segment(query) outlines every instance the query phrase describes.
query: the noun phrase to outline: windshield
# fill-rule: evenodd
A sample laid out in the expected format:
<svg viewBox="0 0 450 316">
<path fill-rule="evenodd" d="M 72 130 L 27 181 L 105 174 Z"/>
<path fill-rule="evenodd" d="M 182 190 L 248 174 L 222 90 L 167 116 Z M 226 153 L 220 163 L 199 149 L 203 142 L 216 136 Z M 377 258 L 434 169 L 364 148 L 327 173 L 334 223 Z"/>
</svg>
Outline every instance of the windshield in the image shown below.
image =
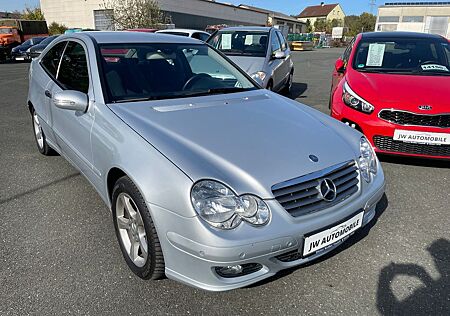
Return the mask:
<svg viewBox="0 0 450 316">
<path fill-rule="evenodd" d="M 11 34 L 13 30 L 10 28 L 0 28 L 0 34 Z"/>
<path fill-rule="evenodd" d="M 110 102 L 124 102 L 178 98 L 238 92 L 258 89 L 253 83 L 243 72 L 232 65 L 217 52 L 208 46 L 200 44 L 171 44 L 150 43 L 146 44 L 104 44 L 100 45 L 102 68 Z"/>
<path fill-rule="evenodd" d="M 393 39 L 363 39 L 358 46 L 353 63 L 353 68 L 362 72 L 393 73 L 423 75 L 450 75 L 450 47 L 448 41 L 441 41 L 434 39 L 404 38 L 397 38 Z"/>
<path fill-rule="evenodd" d="M 266 57 L 269 34 L 268 32 L 237 31 L 222 31 L 224 32 L 219 32 L 207 41 L 212 46 L 220 50 L 227 55 L 234 56 L 241 56 Z"/>
</svg>

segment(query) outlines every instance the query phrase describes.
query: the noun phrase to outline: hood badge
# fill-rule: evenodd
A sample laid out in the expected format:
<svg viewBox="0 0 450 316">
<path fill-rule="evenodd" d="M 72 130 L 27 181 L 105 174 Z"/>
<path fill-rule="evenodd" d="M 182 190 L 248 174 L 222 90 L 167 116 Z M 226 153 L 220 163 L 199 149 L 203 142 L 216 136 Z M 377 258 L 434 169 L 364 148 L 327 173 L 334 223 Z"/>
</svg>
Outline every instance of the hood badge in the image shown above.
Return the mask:
<svg viewBox="0 0 450 316">
<path fill-rule="evenodd" d="M 324 201 L 331 202 L 335 200 L 337 196 L 337 189 L 335 184 L 331 179 L 327 178 L 324 178 L 320 183 L 318 187 L 320 196 L 321 196 Z"/>
<path fill-rule="evenodd" d="M 422 105 L 418 106 L 419 110 L 428 111 L 428 110 L 432 110 L 432 106 L 430 105 Z"/>
<path fill-rule="evenodd" d="M 313 162 L 318 162 L 319 160 L 320 159 L 316 156 L 311 154 L 310 156 L 309 154 L 309 159 Z"/>
</svg>

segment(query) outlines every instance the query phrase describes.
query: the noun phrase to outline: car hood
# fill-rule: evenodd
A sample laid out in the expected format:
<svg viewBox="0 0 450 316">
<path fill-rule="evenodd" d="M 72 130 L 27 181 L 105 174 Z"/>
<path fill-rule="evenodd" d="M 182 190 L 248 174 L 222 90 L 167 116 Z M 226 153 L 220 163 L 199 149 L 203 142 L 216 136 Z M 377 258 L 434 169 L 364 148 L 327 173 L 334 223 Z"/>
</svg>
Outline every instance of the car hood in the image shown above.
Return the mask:
<svg viewBox="0 0 450 316">
<path fill-rule="evenodd" d="M 265 57 L 259 57 L 239 56 L 226 56 L 229 58 L 242 69 L 247 73 L 251 75 L 259 71 L 263 71 L 265 61 Z"/>
<path fill-rule="evenodd" d="M 336 121 L 336 128 L 334 120 L 327 126 L 322 119 L 329 120 L 325 115 L 308 107 L 265 90 L 256 90 L 251 92 L 183 99 L 132 103 L 110 104 L 110 108 L 114 113 L 164 155 L 194 181 L 202 179 L 216 179 L 227 184 L 239 194 L 250 193 L 266 198 L 273 198 L 271 187 L 277 183 L 304 175 L 346 161 L 356 159 L 360 134 Z M 319 158 L 319 162 L 314 163 L 308 157 L 312 154 Z"/>
<path fill-rule="evenodd" d="M 376 107 L 387 108 L 394 108 L 409 111 L 418 111 L 418 106 L 423 105 L 431 105 L 434 110 L 426 112 L 430 114 L 448 112 L 449 110 L 449 101 L 448 90 L 450 86 L 450 76 L 439 76 L 386 74 L 366 73 L 355 71 L 350 71 L 347 76 L 348 83 L 353 91 Z"/>
</svg>

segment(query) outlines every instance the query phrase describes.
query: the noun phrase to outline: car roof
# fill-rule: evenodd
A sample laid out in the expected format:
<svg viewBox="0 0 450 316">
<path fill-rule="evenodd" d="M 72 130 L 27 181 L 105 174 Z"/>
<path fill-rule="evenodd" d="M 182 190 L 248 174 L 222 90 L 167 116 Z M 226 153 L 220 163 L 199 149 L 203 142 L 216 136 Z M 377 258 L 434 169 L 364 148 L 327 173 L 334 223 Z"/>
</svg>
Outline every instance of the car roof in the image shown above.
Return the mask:
<svg viewBox="0 0 450 316">
<path fill-rule="evenodd" d="M 224 28 L 218 31 L 253 31 L 268 32 L 273 28 L 271 27 L 266 27 L 248 26 L 241 26 L 237 27 L 230 27 Z"/>
<path fill-rule="evenodd" d="M 61 40 L 68 38 L 90 39 L 94 39 L 97 43 L 102 44 L 110 43 L 114 44 L 127 43 L 165 43 L 188 44 L 197 44 L 201 41 L 191 38 L 187 37 L 175 36 L 167 34 L 157 33 L 134 32 L 130 31 L 97 31 L 93 32 L 83 32 L 64 35 L 61 36 Z"/>
<path fill-rule="evenodd" d="M 156 33 L 174 32 L 182 32 L 191 34 L 192 33 L 205 33 L 209 34 L 209 33 L 199 30 L 189 29 L 175 28 L 173 29 L 166 29 L 157 31 Z"/>
<path fill-rule="evenodd" d="M 443 39 L 443 37 L 439 35 L 433 34 L 414 32 L 410 32 L 396 31 L 394 32 L 371 32 L 363 33 L 361 34 L 362 38 L 366 39 L 377 38 L 411 38 L 432 39 Z"/>
</svg>

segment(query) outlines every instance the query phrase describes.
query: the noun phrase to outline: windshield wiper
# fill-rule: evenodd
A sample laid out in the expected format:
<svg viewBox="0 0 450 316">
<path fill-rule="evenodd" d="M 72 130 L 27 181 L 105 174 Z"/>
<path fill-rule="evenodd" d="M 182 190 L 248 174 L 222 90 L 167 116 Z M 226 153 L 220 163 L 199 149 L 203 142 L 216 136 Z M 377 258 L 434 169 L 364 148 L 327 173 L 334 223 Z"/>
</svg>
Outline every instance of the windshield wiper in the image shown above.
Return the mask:
<svg viewBox="0 0 450 316">
<path fill-rule="evenodd" d="M 212 94 L 229 93 L 242 92 L 246 91 L 253 90 L 253 88 L 249 88 L 233 87 L 226 87 L 222 88 L 213 88 L 208 90 L 208 94 Z"/>
</svg>

